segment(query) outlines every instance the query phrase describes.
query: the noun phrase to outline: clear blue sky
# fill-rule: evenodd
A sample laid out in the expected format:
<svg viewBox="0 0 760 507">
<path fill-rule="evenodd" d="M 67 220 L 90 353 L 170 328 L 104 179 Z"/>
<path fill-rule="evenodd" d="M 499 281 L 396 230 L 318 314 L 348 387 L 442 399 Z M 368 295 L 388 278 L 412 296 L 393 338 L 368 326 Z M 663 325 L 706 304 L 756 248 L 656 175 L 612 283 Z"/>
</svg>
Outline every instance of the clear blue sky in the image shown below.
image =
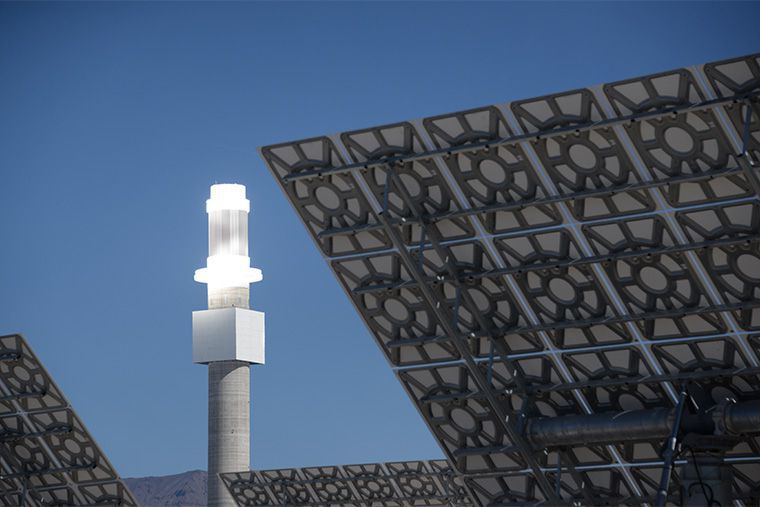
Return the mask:
<svg viewBox="0 0 760 507">
<path fill-rule="evenodd" d="M 267 312 L 267 365 L 253 369 L 253 467 L 260 468 L 440 457 L 441 452 L 256 152 L 257 146 L 522 98 L 760 51 L 759 3 L 308 3 L 0 3 L 0 333 L 23 332 L 123 476 L 162 475 L 206 467 L 206 367 L 191 364 L 191 310 L 205 308 L 205 287 L 192 282 L 193 272 L 206 258 L 205 198 L 213 182 L 239 182 L 247 185 L 251 201 L 252 256 L 266 278 L 252 290 L 253 307 Z"/>
</svg>

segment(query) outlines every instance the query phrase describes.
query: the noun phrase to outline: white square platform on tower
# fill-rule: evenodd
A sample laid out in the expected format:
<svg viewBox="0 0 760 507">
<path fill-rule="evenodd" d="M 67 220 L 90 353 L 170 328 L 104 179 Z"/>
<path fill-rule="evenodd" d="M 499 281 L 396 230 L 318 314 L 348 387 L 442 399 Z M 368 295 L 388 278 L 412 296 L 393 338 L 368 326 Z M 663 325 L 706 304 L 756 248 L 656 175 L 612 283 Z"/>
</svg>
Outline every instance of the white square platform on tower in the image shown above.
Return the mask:
<svg viewBox="0 0 760 507">
<path fill-rule="evenodd" d="M 257 364 L 265 364 L 265 313 L 243 308 L 231 307 L 216 309 L 194 311 L 192 316 L 193 324 L 193 362 L 203 364 L 218 361 L 236 360 Z"/>
</svg>

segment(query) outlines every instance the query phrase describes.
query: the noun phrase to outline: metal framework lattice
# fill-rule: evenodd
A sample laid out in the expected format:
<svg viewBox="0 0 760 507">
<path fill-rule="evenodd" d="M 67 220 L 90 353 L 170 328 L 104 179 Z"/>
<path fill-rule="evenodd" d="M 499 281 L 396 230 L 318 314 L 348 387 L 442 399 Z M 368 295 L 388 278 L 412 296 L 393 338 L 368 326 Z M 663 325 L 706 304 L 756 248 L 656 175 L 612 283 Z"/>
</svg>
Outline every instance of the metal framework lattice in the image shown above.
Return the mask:
<svg viewBox="0 0 760 507">
<path fill-rule="evenodd" d="M 760 400 L 760 187 L 756 170 L 760 161 L 760 54 L 562 93 L 412 121 L 264 147 L 262 155 L 457 472 L 463 476 L 474 501 L 483 506 L 542 502 L 643 503 L 655 497 L 662 465 L 661 438 L 634 443 L 535 449 L 524 435 L 527 419 L 675 406 L 684 383 L 711 402 Z M 760 440 L 749 435 L 725 455 L 734 470 L 733 498 L 755 504 L 760 498 Z"/>
<path fill-rule="evenodd" d="M 444 459 L 431 461 L 417 461 L 286 469 L 221 474 L 224 483 L 239 506 L 321 506 L 335 505 L 346 507 L 401 507 L 436 506 L 469 507 L 471 503 L 463 486 L 463 481 Z"/>
<path fill-rule="evenodd" d="M 63 394 L 54 382 L 21 335 L 0 336 L 0 505 L 5 506 L 137 506 L 136 501 L 76 414 Z"/>
</svg>

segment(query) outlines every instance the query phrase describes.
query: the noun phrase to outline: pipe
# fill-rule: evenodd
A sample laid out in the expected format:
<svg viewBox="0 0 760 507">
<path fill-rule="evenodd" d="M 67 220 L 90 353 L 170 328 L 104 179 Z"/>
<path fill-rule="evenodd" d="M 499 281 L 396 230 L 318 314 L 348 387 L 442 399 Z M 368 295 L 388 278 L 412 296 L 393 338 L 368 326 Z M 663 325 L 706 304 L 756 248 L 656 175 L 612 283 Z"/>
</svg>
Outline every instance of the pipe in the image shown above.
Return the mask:
<svg viewBox="0 0 760 507">
<path fill-rule="evenodd" d="M 760 432 L 760 401 L 751 401 L 749 402 L 728 405 L 725 410 L 724 424 L 728 433 L 734 434 L 755 433 Z"/>
<path fill-rule="evenodd" d="M 529 419 L 526 429 L 527 439 L 536 448 L 556 447 L 589 444 L 598 444 L 666 439 L 673 429 L 675 409 L 658 408 L 654 409 L 598 414 Z M 760 401 L 753 401 L 728 405 L 710 414 L 684 414 L 681 423 L 682 433 L 713 434 L 723 431 L 728 434 L 760 433 Z"/>
</svg>

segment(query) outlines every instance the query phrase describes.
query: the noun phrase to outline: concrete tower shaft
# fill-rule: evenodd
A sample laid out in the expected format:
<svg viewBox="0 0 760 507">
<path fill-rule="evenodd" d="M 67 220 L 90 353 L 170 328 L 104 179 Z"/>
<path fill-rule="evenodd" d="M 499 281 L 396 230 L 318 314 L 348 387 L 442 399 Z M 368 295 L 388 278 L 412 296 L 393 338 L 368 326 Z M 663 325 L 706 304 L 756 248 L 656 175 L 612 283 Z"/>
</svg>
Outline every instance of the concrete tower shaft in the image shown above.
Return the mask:
<svg viewBox="0 0 760 507">
<path fill-rule="evenodd" d="M 218 474 L 226 472 L 236 472 L 250 470 L 250 374 L 249 363 L 241 361 L 218 361 L 209 364 L 208 375 L 208 506 L 236 506 Z"/>
<path fill-rule="evenodd" d="M 264 314 L 249 309 L 249 284 L 262 280 L 261 271 L 251 267 L 248 248 L 248 215 L 250 205 L 243 185 L 224 184 L 212 186 L 207 204 L 209 249 L 206 267 L 196 271 L 195 280 L 208 284 L 208 310 L 193 312 L 193 362 L 208 364 L 208 506 L 231 506 L 236 505 L 219 478 L 220 473 L 245 471 L 250 468 L 250 364 L 264 364 Z"/>
</svg>

